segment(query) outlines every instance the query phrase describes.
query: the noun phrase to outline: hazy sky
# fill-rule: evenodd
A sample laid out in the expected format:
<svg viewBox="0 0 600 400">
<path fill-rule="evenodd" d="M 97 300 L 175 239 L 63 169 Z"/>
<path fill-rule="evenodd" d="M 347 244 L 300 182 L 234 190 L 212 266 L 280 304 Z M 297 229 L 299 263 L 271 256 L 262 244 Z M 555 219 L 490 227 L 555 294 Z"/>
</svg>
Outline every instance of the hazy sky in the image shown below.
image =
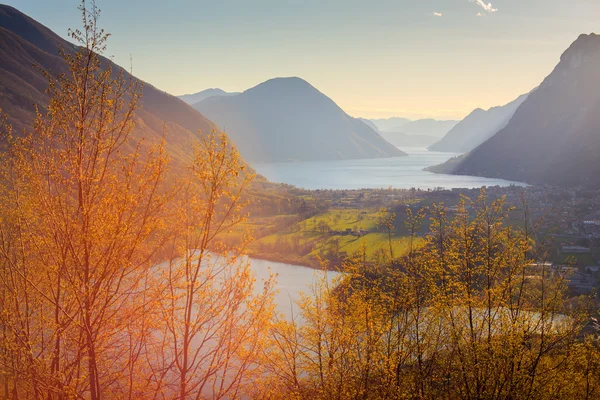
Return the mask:
<svg viewBox="0 0 600 400">
<path fill-rule="evenodd" d="M 128 66 L 131 55 L 135 75 L 161 89 L 176 95 L 195 92 L 214 86 L 229 91 L 242 91 L 272 77 L 297 76 L 304 78 L 354 116 L 373 117 L 403 116 L 408 117 L 462 118 L 476 107 L 487 108 L 508 102 L 538 85 L 557 63 L 561 54 L 581 33 L 600 32 L 600 0 L 210 0 L 96 0 L 102 10 L 101 25 L 112 35 L 107 53 L 119 64 Z M 79 27 L 78 1 L 69 0 L 0 0 L 16 7 L 64 37 L 69 27 Z"/>
</svg>

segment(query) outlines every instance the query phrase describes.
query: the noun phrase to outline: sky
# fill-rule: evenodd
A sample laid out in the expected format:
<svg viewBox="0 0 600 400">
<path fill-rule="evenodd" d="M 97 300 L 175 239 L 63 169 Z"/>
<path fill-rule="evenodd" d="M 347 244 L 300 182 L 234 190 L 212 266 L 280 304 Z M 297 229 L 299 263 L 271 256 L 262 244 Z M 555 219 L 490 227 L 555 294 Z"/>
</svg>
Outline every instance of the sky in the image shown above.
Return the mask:
<svg viewBox="0 0 600 400">
<path fill-rule="evenodd" d="M 369 118 L 405 117 L 412 118 L 461 119 L 477 107 L 484 108 L 505 104 L 538 86 L 557 64 L 562 53 L 582 33 L 600 32 L 600 0 L 167 0 L 96 0 L 102 12 L 99 24 L 111 34 L 106 55 L 122 66 L 132 66 L 134 75 L 171 94 L 180 95 L 217 87 L 227 91 L 243 91 L 273 77 L 297 76 L 303 78 L 332 99 L 350 115 Z M 67 29 L 81 26 L 77 0 L 0 0 L 17 8 L 66 38 Z"/>
</svg>

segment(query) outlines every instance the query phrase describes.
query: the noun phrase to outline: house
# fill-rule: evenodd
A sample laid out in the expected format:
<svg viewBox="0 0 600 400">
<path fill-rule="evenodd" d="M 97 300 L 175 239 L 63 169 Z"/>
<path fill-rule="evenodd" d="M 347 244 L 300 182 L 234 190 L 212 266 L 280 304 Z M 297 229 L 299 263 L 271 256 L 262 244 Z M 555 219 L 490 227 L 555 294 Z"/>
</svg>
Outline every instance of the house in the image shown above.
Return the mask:
<svg viewBox="0 0 600 400">
<path fill-rule="evenodd" d="M 597 281 L 594 277 L 587 274 L 583 274 L 578 272 L 568 277 L 567 276 L 566 281 L 567 287 L 571 290 L 576 293 L 583 294 L 588 294 L 592 292 L 597 283 Z"/>
<path fill-rule="evenodd" d="M 590 253 L 590 248 L 581 246 L 563 246 L 561 250 L 562 250 L 563 253 Z"/>
<path fill-rule="evenodd" d="M 586 266 L 584 269 L 586 273 L 594 275 L 598 273 L 600 270 L 600 266 Z"/>
</svg>

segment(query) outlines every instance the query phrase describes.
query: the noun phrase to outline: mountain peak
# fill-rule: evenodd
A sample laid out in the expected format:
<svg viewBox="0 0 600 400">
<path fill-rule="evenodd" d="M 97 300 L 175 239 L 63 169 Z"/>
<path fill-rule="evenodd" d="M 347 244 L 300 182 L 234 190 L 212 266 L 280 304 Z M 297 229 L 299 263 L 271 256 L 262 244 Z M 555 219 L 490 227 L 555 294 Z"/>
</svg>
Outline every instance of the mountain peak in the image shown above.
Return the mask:
<svg viewBox="0 0 600 400">
<path fill-rule="evenodd" d="M 593 33 L 580 35 L 562 55 L 561 58 L 561 64 L 568 69 L 573 69 L 578 68 L 582 65 L 592 60 L 596 60 L 600 55 L 600 35 Z"/>
<path fill-rule="evenodd" d="M 19 16 L 30 18 L 23 13 L 17 9 L 9 5 L 5 4 L 0 4 L 0 13 L 8 15 Z"/>
<path fill-rule="evenodd" d="M 572 46 L 587 46 L 595 43 L 595 46 L 598 46 L 598 43 L 600 43 L 600 35 L 597 34 L 593 32 L 589 34 L 582 34 L 573 42 Z"/>
<path fill-rule="evenodd" d="M 178 96 L 180 99 L 191 105 L 195 104 L 208 98 L 213 97 L 227 96 L 231 96 L 239 94 L 238 92 L 230 93 L 223 90 L 219 88 L 210 88 L 199 92 Z"/>
<path fill-rule="evenodd" d="M 219 88 L 209 88 L 199 92 L 193 93 L 187 93 L 178 97 L 186 96 L 190 96 L 195 94 L 204 93 L 214 93 L 223 94 L 227 93 L 223 90 Z"/>
<path fill-rule="evenodd" d="M 309 91 L 316 91 L 318 90 L 305 80 L 301 78 L 297 77 L 276 77 L 261 83 L 254 87 L 247 90 L 246 92 L 259 91 L 263 90 L 276 91 L 296 91 L 300 90 Z"/>
<path fill-rule="evenodd" d="M 299 77 L 295 76 L 290 76 L 292 77 L 277 77 L 266 80 L 268 81 L 263 82 L 263 84 L 295 84 L 306 85 L 311 86 L 307 81 Z"/>
</svg>

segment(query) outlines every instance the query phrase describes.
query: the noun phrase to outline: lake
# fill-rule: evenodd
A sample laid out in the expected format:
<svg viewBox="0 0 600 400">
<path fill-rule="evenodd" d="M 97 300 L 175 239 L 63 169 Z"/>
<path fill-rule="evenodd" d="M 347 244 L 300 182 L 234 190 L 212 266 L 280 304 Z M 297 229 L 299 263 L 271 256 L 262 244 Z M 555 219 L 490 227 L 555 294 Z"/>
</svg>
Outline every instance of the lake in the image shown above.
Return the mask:
<svg viewBox="0 0 600 400">
<path fill-rule="evenodd" d="M 307 267 L 283 263 L 254 259 L 249 259 L 250 263 L 250 267 L 257 280 L 255 289 L 258 294 L 262 291 L 262 281 L 268 279 L 271 273 L 278 274 L 275 287 L 278 292 L 275 296 L 276 309 L 278 313 L 283 313 L 288 319 L 299 314 L 299 308 L 296 303 L 300 298 L 300 292 L 310 294 L 310 288 L 324 272 Z M 330 271 L 327 274 L 329 280 L 339 273 Z"/>
<path fill-rule="evenodd" d="M 438 188 L 450 189 L 455 188 L 478 188 L 484 186 L 508 186 L 512 185 L 527 186 L 522 183 L 504 180 L 470 176 L 439 174 L 423 171 L 427 167 L 440 164 L 460 154 L 456 153 L 435 152 L 417 148 L 399 148 L 407 153 L 409 157 L 326 161 L 275 163 L 257 163 L 252 165 L 258 173 L 263 175 L 272 182 L 284 183 L 307 189 L 362 189 L 389 188 L 406 189 L 415 188 L 424 190 Z"/>
</svg>

